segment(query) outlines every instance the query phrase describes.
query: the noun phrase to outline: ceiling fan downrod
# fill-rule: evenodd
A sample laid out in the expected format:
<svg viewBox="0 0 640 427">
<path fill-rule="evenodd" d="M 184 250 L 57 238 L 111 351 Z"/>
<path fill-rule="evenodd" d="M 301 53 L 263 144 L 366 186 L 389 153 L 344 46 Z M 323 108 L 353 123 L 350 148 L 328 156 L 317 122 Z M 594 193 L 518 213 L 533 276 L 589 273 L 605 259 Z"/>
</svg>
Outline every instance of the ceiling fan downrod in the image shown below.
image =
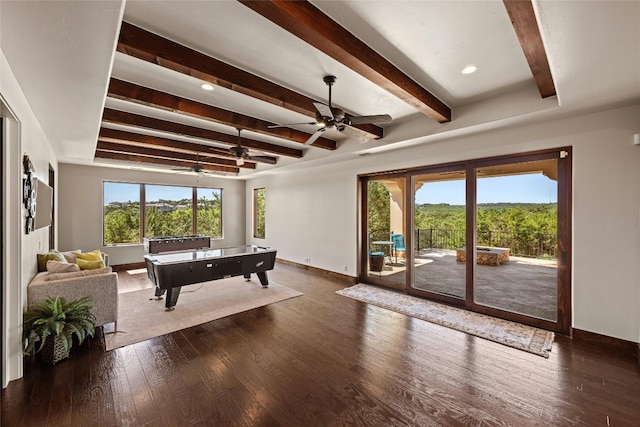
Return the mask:
<svg viewBox="0 0 640 427">
<path fill-rule="evenodd" d="M 326 75 L 328 76 L 324 76 L 323 80 L 327 85 L 329 88 L 328 105 L 331 109 L 332 105 L 332 85 L 336 82 L 337 78 L 335 76 L 331 75 Z"/>
</svg>

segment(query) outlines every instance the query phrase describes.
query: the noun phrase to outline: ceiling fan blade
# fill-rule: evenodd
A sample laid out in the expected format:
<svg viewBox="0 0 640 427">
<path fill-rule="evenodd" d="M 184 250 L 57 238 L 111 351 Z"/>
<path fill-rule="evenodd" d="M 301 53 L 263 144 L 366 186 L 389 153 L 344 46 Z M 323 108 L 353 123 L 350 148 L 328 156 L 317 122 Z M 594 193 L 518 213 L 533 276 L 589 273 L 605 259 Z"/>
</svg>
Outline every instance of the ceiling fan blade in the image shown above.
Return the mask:
<svg viewBox="0 0 640 427">
<path fill-rule="evenodd" d="M 341 132 L 349 137 L 355 138 L 358 142 L 362 143 L 367 143 L 370 139 L 361 133 L 357 130 L 348 126 L 345 126 L 341 131 Z"/>
<path fill-rule="evenodd" d="M 276 157 L 266 156 L 258 156 L 248 155 L 246 159 L 251 160 L 258 162 L 269 164 L 275 164 L 277 163 L 277 159 Z"/>
<path fill-rule="evenodd" d="M 319 128 L 314 134 L 313 133 L 310 137 L 305 143 L 305 145 L 310 145 L 317 140 L 320 136 L 326 129 L 325 127 L 321 127 L 323 128 Z"/>
<path fill-rule="evenodd" d="M 314 122 L 303 122 L 299 123 L 294 123 L 284 124 L 272 125 L 266 127 L 269 129 L 285 127 L 300 125 L 315 125 L 318 123 Z"/>
<path fill-rule="evenodd" d="M 348 117 L 348 124 L 354 125 L 363 124 L 372 124 L 387 123 L 392 121 L 392 117 L 387 114 L 383 115 L 376 115 L 358 116 Z"/>
<path fill-rule="evenodd" d="M 332 111 L 330 107 L 329 106 L 319 102 L 314 102 L 313 104 L 318 111 L 322 117 L 328 117 L 334 120 L 334 116 Z"/>
</svg>

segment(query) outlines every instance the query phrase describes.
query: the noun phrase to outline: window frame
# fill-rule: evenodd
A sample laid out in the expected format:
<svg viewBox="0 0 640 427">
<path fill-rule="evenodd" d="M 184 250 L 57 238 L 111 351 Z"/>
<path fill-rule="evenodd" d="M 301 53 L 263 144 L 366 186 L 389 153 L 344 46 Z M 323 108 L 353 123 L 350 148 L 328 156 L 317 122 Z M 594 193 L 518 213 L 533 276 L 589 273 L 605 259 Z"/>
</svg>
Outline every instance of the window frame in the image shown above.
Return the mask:
<svg viewBox="0 0 640 427">
<path fill-rule="evenodd" d="M 135 245 L 142 244 L 143 240 L 146 236 L 146 210 L 147 196 L 146 185 L 152 185 L 155 187 L 182 187 L 191 190 L 191 205 L 192 211 L 191 234 L 195 234 L 198 229 L 197 219 L 198 201 L 197 193 L 198 189 L 202 189 L 219 191 L 220 197 L 220 236 L 208 236 L 212 239 L 224 239 L 223 214 L 223 187 L 187 186 L 183 185 L 155 184 L 151 184 L 136 182 L 118 181 L 104 180 L 102 187 L 102 240 L 103 246 L 108 247 Z M 138 242 L 133 242 L 107 243 L 105 240 L 105 184 L 129 184 L 139 186 L 139 219 Z"/>
</svg>

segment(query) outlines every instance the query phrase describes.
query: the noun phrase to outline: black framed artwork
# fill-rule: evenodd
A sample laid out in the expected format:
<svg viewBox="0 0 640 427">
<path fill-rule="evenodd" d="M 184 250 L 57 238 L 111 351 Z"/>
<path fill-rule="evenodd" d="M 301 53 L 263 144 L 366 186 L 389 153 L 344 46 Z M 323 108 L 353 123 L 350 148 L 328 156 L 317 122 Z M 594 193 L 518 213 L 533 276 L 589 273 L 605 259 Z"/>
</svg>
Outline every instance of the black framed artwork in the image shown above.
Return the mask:
<svg viewBox="0 0 640 427">
<path fill-rule="evenodd" d="M 25 225 L 25 233 L 28 234 L 34 230 L 34 220 L 36 212 L 36 190 L 35 179 L 32 174 L 35 170 L 32 163 L 27 155 L 23 155 L 23 171 L 25 175 L 23 179 L 23 187 L 22 191 L 23 197 L 23 201 L 26 212 Z"/>
</svg>

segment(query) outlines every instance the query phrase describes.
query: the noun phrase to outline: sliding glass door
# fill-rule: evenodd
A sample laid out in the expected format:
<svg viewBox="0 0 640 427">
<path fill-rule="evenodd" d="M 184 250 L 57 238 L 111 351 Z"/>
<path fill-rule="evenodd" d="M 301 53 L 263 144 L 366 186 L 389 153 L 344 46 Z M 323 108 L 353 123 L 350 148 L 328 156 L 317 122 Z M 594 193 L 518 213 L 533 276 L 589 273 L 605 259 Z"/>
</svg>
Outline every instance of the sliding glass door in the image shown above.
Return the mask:
<svg viewBox="0 0 640 427">
<path fill-rule="evenodd" d="M 571 323 L 570 283 L 571 243 L 571 172 L 570 149 L 565 148 L 419 168 L 395 174 L 361 177 L 361 188 L 367 189 L 362 200 L 364 206 L 362 242 L 363 259 L 361 280 L 367 282 L 403 290 L 411 294 L 445 302 L 471 310 L 568 334 Z M 402 246 L 394 239 L 399 233 L 403 236 Z"/>
<path fill-rule="evenodd" d="M 460 262 L 457 251 L 465 245 L 466 211 L 465 170 L 448 170 L 446 171 L 415 175 L 412 180 L 414 191 L 413 203 L 414 255 L 413 281 L 411 287 L 414 293 L 458 304 L 462 304 L 466 296 L 466 277 L 465 264 Z"/>
<path fill-rule="evenodd" d="M 557 159 L 553 158 L 532 162 L 514 163 L 476 168 L 476 265 L 474 285 L 474 300 L 475 304 L 522 315 L 543 319 L 553 322 L 557 321 L 557 229 L 558 225 L 557 170 Z"/>
<path fill-rule="evenodd" d="M 367 206 L 365 220 L 366 224 L 363 240 L 365 248 L 365 254 L 363 258 L 365 266 L 363 270 L 369 282 L 397 289 L 405 289 L 406 285 L 407 263 L 407 252 L 406 248 L 407 238 L 405 231 L 406 217 L 405 210 L 406 188 L 404 176 L 386 176 L 367 179 L 363 193 L 365 200 L 362 206 Z"/>
</svg>

